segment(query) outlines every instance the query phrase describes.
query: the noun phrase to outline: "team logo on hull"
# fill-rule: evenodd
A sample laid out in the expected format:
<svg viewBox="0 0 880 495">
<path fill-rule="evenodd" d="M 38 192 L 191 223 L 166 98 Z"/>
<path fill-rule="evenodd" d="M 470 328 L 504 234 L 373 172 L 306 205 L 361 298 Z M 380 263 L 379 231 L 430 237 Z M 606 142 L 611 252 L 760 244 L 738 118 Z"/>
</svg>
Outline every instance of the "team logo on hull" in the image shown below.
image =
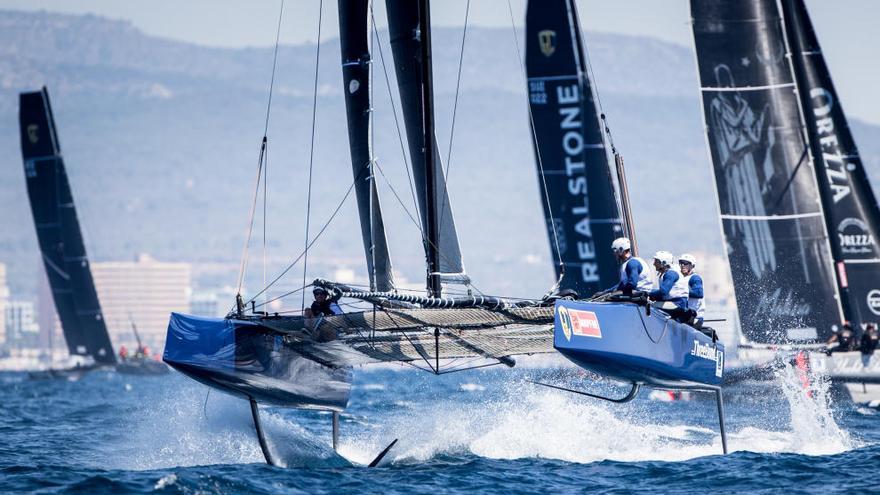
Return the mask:
<svg viewBox="0 0 880 495">
<path fill-rule="evenodd" d="M 560 305 L 557 309 L 559 324 L 567 340 L 571 340 L 572 335 L 596 338 L 602 338 L 601 328 L 597 317 L 594 312 L 567 308 Z"/>
<path fill-rule="evenodd" d="M 693 356 L 715 362 L 715 375 L 720 378 L 723 373 L 724 355 L 722 351 L 709 344 L 702 344 L 697 340 L 693 340 L 693 348 L 690 354 Z"/>
<path fill-rule="evenodd" d="M 539 44 L 541 51 L 546 57 L 550 57 L 554 53 L 556 48 L 555 43 L 556 35 L 555 31 L 551 30 L 543 30 L 538 33 Z"/>
</svg>

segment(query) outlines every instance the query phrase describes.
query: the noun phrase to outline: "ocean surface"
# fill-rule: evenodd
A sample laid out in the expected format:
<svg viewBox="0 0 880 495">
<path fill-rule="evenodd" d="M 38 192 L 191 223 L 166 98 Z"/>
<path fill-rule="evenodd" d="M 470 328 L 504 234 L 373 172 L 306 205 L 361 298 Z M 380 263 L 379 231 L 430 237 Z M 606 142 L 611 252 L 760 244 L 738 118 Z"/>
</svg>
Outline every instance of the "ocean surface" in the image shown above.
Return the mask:
<svg viewBox="0 0 880 495">
<path fill-rule="evenodd" d="M 535 386 L 525 380 L 536 377 L 621 395 L 625 390 L 594 382 L 590 376 L 574 369 L 485 369 L 438 377 L 402 367 L 358 370 L 349 409 L 341 417 L 340 457 L 331 449 L 331 414 L 263 407 L 263 422 L 275 455 L 285 461 L 287 468 L 265 466 L 253 429 L 247 402 L 209 389 L 175 372 L 161 377 L 124 376 L 111 372 L 94 372 L 77 381 L 53 380 L 35 381 L 20 373 L 0 374 L 0 492 L 79 493 L 453 493 L 476 492 L 518 493 L 621 492 L 721 492 L 880 493 L 880 413 L 838 398 L 820 378 L 808 398 L 792 370 L 782 370 L 774 383 L 742 385 L 725 390 L 730 455 L 722 456 L 715 404 L 710 394 L 692 393 L 689 400 L 666 401 L 667 396 L 643 390 L 632 403 L 616 405 Z M 399 441 L 379 468 L 362 467 L 396 437 Z"/>
</svg>

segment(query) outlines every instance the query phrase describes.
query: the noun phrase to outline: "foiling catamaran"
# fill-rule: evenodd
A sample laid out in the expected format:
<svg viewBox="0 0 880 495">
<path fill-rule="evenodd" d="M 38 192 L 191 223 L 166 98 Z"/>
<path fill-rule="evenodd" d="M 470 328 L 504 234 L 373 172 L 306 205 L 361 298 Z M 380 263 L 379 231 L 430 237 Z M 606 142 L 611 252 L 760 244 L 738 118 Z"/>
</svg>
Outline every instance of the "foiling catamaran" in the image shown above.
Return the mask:
<svg viewBox="0 0 880 495">
<path fill-rule="evenodd" d="M 37 378 L 76 378 L 89 371 L 100 368 L 116 368 L 122 373 L 155 374 L 168 372 L 167 366 L 155 360 L 129 360 L 123 364 L 117 361 L 105 322 L 93 280 L 62 154 L 47 90 L 45 86 L 41 91 L 21 93 L 19 114 L 21 145 L 27 188 L 43 263 L 71 360 L 66 367 L 48 369 L 31 374 Z"/>
<path fill-rule="evenodd" d="M 745 1 L 691 0 L 691 11 L 705 122 L 722 227 L 735 290 L 741 328 L 740 359 L 765 364 L 776 349 L 818 351 L 838 327 L 848 320 L 856 329 L 880 321 L 880 250 L 877 245 L 880 212 L 803 0 L 751 0 Z M 826 356 L 820 352 L 810 352 L 811 366 L 840 382 L 880 383 L 880 358 L 848 352 Z"/>
<path fill-rule="evenodd" d="M 268 464 L 278 465 L 260 423 L 259 403 L 332 412 L 333 449 L 338 447 L 339 413 L 348 406 L 353 366 L 385 362 L 404 363 L 437 374 L 497 365 L 515 366 L 514 355 L 561 352 L 578 365 L 633 385 L 626 398 L 611 399 L 579 391 L 570 391 L 615 402 L 631 401 L 640 385 L 717 391 L 719 414 L 723 412 L 719 386 L 723 368 L 723 346 L 707 335 L 633 302 L 583 302 L 573 300 L 575 291 L 588 294 L 612 285 L 619 277 L 617 263 L 598 254 L 625 230 L 617 203 L 598 112 L 594 104 L 574 4 L 571 0 L 531 2 L 528 8 L 528 80 L 535 147 L 549 232 L 559 281 L 543 298 L 528 300 L 474 294 L 443 296 L 450 283 L 473 287 L 464 269 L 434 130 L 429 1 L 387 0 L 388 28 L 415 185 L 426 261 L 427 295 L 410 295 L 395 288 L 375 177 L 379 167 L 372 154 L 371 31 L 378 39 L 369 0 L 338 1 L 343 73 L 353 176 L 370 284 L 367 290 L 319 279 L 310 284 L 324 289 L 334 298 L 352 298 L 372 305 L 365 310 L 327 316 L 289 315 L 260 311 L 256 300 L 266 289 L 246 301 L 239 294 L 234 308 L 224 320 L 171 314 L 164 362 L 202 383 L 248 400 L 261 449 Z M 259 163 L 261 168 L 267 140 L 264 132 Z M 395 440 L 370 465 L 376 465 L 394 444 Z"/>
</svg>

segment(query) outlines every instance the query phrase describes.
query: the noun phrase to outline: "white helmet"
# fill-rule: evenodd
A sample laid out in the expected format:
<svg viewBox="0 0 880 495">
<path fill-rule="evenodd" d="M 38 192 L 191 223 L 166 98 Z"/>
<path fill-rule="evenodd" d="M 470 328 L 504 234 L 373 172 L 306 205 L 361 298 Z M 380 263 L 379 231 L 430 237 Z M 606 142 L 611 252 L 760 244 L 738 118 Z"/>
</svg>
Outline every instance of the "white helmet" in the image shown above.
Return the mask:
<svg viewBox="0 0 880 495">
<path fill-rule="evenodd" d="M 696 265 L 696 257 L 689 253 L 684 253 L 679 256 L 679 262 L 680 262 L 684 261 L 690 263 L 695 269 Z"/>
<path fill-rule="evenodd" d="M 614 240 L 611 246 L 612 251 L 617 252 L 626 251 L 631 249 L 631 243 L 629 239 L 625 237 L 621 237 Z"/>
<path fill-rule="evenodd" d="M 660 261 L 663 266 L 671 267 L 674 263 L 675 258 L 671 252 L 665 251 L 659 251 L 654 254 L 654 259 Z"/>
</svg>

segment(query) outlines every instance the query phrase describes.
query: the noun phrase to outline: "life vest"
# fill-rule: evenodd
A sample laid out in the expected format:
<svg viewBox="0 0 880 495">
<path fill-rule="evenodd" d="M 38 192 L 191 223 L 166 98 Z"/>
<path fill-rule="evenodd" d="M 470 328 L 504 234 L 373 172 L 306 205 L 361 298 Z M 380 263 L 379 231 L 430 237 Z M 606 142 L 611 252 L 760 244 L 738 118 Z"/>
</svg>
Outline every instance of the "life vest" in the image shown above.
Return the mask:
<svg viewBox="0 0 880 495">
<path fill-rule="evenodd" d="M 628 282 L 627 277 L 626 268 L 629 263 L 633 261 L 637 262 L 641 266 L 641 270 L 638 276 L 638 279 L 634 290 L 643 291 L 650 291 L 653 285 L 649 276 L 650 270 L 648 264 L 642 259 L 638 257 L 632 257 L 621 264 L 620 271 L 620 285 L 623 286 Z"/>
<path fill-rule="evenodd" d="M 692 297 L 689 295 L 690 291 L 690 282 L 693 276 L 698 276 L 702 283 L 702 279 L 699 275 L 692 272 L 690 275 L 683 277 L 685 281 L 685 285 L 688 289 L 688 309 L 696 312 L 696 319 L 703 319 L 705 311 L 705 292 L 704 293 L 704 297 Z M 705 287 L 702 289 L 705 291 Z"/>
<path fill-rule="evenodd" d="M 679 272 L 677 270 L 671 269 L 670 272 L 674 273 L 677 277 L 677 279 L 674 283 L 673 287 L 670 289 L 669 294 L 670 299 L 676 299 L 683 298 L 687 299 L 689 295 L 689 288 L 688 283 L 684 276 Z M 664 277 L 666 274 L 664 272 Z"/>
</svg>

